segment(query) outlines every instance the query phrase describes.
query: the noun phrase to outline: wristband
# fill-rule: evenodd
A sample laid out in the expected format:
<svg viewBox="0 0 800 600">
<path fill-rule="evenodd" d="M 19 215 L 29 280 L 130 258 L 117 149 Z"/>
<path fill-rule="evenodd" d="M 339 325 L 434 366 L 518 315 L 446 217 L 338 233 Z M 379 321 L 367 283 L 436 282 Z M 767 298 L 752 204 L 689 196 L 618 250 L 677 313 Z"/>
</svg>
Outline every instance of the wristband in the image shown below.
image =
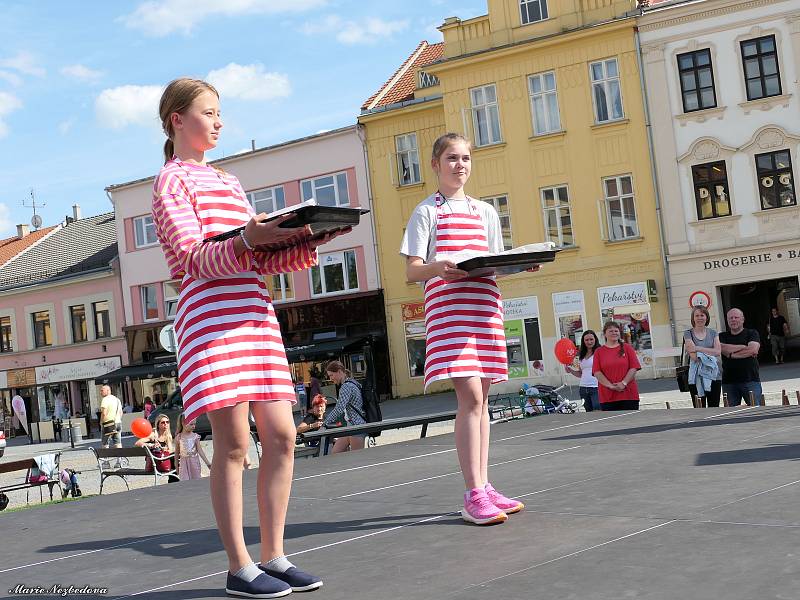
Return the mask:
<svg viewBox="0 0 800 600">
<path fill-rule="evenodd" d="M 247 250 L 251 252 L 254 251 L 254 247 L 250 244 L 246 238 L 244 229 L 242 229 L 239 235 L 246 249 Z"/>
</svg>

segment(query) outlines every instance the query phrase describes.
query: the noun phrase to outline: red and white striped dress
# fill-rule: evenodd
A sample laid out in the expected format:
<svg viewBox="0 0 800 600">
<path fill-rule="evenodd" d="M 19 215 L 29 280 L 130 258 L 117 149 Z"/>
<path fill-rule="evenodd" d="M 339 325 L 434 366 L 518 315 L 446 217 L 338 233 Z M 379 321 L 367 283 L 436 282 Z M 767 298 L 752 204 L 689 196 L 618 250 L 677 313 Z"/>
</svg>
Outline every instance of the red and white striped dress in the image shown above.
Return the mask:
<svg viewBox="0 0 800 600">
<path fill-rule="evenodd" d="M 178 374 L 186 419 L 191 420 L 208 411 L 230 406 L 240 402 L 285 400 L 294 403 L 296 399 L 279 327 L 263 276 L 302 270 L 317 264 L 317 253 L 305 243 L 275 252 L 246 252 L 237 258 L 234 251 L 234 238 L 219 242 L 202 243 L 203 239 L 231 230 L 248 222 L 254 212 L 236 177 L 208 166 L 186 163 L 175 157 L 163 166 L 154 184 L 153 218 L 172 278 L 182 280 L 175 323 L 178 345 Z"/>
<path fill-rule="evenodd" d="M 494 384 L 508 379 L 507 354 L 501 293 L 493 277 L 472 277 L 448 283 L 436 276 L 425 283 L 426 353 L 424 383 L 425 390 L 434 381 L 459 377 L 471 377 L 490 378 Z M 436 193 L 436 259 L 465 250 L 489 251 L 486 228 L 471 199 L 467 198 L 468 213 L 451 213 L 443 210 L 443 199 Z"/>
</svg>

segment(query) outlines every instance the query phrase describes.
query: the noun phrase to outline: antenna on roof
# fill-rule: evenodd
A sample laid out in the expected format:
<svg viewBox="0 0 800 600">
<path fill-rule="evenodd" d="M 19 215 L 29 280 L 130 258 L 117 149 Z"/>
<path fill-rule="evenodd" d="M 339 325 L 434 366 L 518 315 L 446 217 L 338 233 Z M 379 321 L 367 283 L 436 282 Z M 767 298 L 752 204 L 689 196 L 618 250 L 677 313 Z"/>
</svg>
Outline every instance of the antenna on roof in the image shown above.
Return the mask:
<svg viewBox="0 0 800 600">
<path fill-rule="evenodd" d="M 22 203 L 24 207 L 28 207 L 33 209 L 33 216 L 31 220 L 31 224 L 34 228 L 38 230 L 41 226 L 43 222 L 41 216 L 37 214 L 36 209 L 46 206 L 46 203 L 42 203 L 37 205 L 34 189 L 31 187 L 30 193 L 31 199 L 31 203 L 29 206 L 24 199 Z"/>
</svg>

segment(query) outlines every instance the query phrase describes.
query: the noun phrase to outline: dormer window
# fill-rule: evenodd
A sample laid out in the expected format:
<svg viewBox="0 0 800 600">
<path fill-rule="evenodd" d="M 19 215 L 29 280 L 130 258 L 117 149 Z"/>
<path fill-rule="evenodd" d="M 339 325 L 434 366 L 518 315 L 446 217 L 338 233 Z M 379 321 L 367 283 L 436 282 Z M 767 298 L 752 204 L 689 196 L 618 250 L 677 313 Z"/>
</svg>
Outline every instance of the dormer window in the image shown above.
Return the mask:
<svg viewBox="0 0 800 600">
<path fill-rule="evenodd" d="M 521 22 L 524 25 L 544 20 L 548 18 L 547 0 L 520 0 Z"/>
<path fill-rule="evenodd" d="M 419 77 L 418 85 L 419 89 L 422 89 L 439 85 L 440 82 L 438 78 L 434 75 L 429 74 L 423 71 L 419 71 L 418 75 Z"/>
</svg>

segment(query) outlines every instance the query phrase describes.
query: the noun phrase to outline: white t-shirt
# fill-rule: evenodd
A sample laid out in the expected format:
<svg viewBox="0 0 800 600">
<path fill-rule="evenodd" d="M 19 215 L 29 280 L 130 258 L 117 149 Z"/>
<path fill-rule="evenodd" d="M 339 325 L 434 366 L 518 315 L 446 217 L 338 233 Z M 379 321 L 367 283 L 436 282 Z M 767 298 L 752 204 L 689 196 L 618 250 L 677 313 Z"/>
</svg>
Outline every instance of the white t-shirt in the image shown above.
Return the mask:
<svg viewBox="0 0 800 600">
<path fill-rule="evenodd" d="M 427 264 L 435 261 L 436 235 L 436 193 L 421 202 L 413 211 L 404 234 L 399 254 L 406 256 L 417 256 L 423 258 Z M 473 212 L 477 212 L 485 226 L 489 251 L 493 253 L 499 253 L 504 250 L 500 220 L 493 206 L 486 202 L 472 199 L 470 203 Z M 458 213 L 471 213 L 466 199 L 452 199 L 445 199 L 442 208 L 443 212 Z"/>
<path fill-rule="evenodd" d="M 112 419 L 117 423 L 121 423 L 122 417 L 122 402 L 115 396 L 111 394 L 102 398 L 100 403 L 101 415 L 101 421 L 111 421 Z M 105 407 L 106 409 L 106 418 L 103 420 L 102 412 Z"/>
<path fill-rule="evenodd" d="M 598 387 L 598 380 L 592 373 L 594 354 L 580 361 L 580 367 L 582 372 L 579 385 L 582 387 Z"/>
</svg>

